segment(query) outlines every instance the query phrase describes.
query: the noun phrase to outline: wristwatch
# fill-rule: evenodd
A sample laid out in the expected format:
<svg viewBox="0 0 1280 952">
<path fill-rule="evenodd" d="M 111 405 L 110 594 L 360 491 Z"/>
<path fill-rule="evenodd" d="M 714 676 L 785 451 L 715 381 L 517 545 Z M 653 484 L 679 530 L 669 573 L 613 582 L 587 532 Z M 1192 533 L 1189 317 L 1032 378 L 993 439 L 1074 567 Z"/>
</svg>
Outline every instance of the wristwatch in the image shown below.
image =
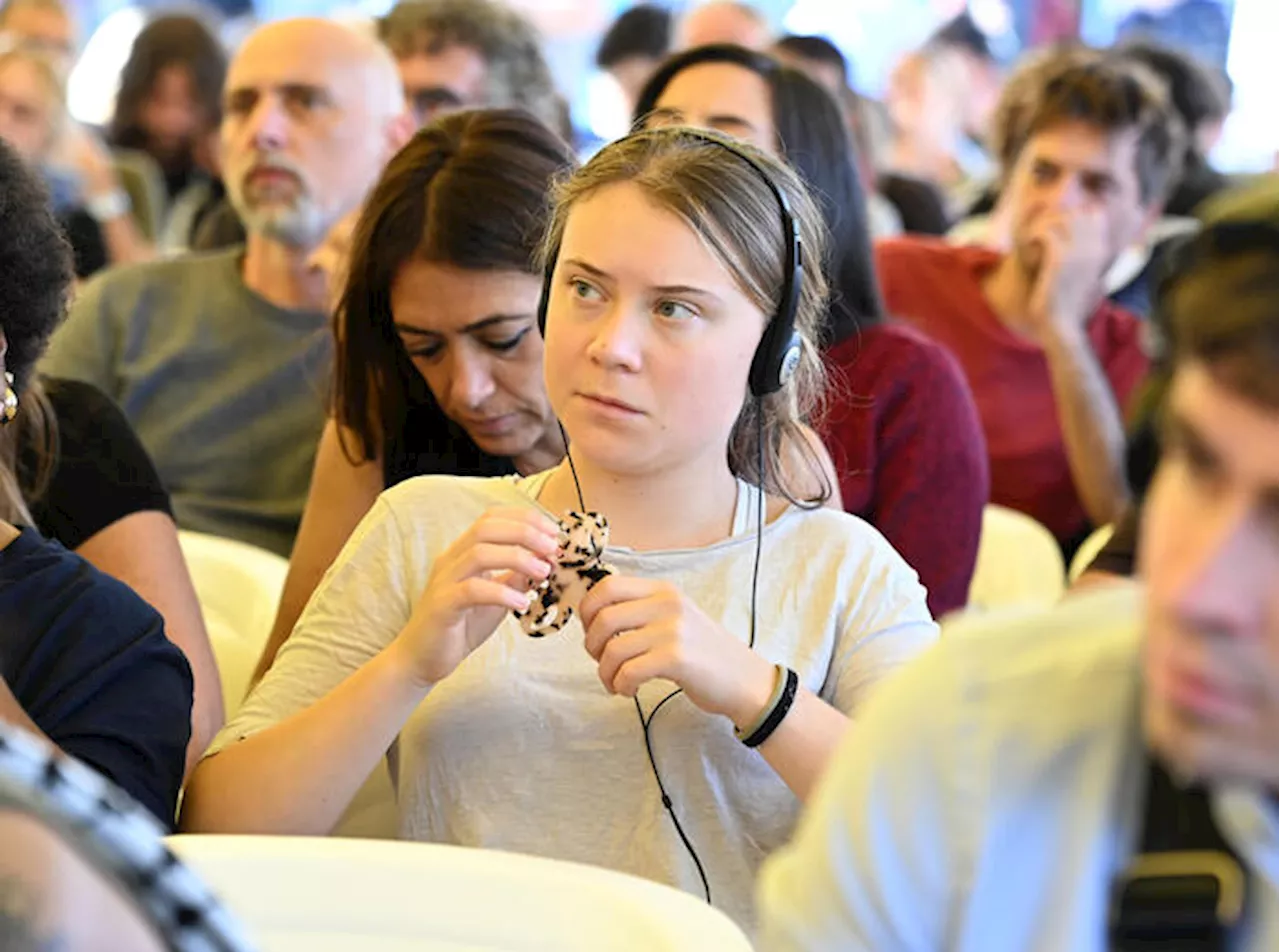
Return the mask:
<svg viewBox="0 0 1280 952">
<path fill-rule="evenodd" d="M 131 202 L 127 193 L 123 189 L 117 188 L 111 191 L 87 198 L 85 209 L 97 222 L 104 223 L 110 221 L 128 213 L 131 209 Z"/>
</svg>

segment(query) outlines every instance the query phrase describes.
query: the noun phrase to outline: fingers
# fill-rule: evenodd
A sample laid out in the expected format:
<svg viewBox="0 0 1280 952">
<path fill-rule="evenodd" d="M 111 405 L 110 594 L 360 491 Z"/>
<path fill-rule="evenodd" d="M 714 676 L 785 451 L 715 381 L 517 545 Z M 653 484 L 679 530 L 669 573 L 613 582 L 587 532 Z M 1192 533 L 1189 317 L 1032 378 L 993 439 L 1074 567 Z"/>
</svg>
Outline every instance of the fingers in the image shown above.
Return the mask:
<svg viewBox="0 0 1280 952">
<path fill-rule="evenodd" d="M 620 575 L 611 575 L 592 588 L 582 599 L 579 610 L 584 628 L 591 628 L 597 614 L 608 606 L 625 602 L 648 598 L 664 590 L 675 591 L 668 583 Z"/>
<path fill-rule="evenodd" d="M 456 581 L 493 572 L 506 572 L 525 576 L 539 582 L 548 576 L 553 568 L 552 562 L 535 554 L 522 545 L 503 545 L 491 543 L 478 543 L 468 548 L 457 557 L 452 574 Z"/>
<path fill-rule="evenodd" d="M 537 510 L 528 509 L 495 509 L 482 516 L 459 540 L 459 544 L 491 543 L 522 546 L 530 551 L 547 559 L 554 559 L 559 545 L 559 526 L 552 520 Z"/>
<path fill-rule="evenodd" d="M 599 657 L 598 675 L 603 686 L 611 693 L 633 698 L 644 683 L 657 677 L 666 677 L 670 680 L 676 681 L 668 669 L 672 666 L 667 651 L 661 650 L 662 636 L 655 628 L 649 627 L 626 632 L 610 639 Z"/>
<path fill-rule="evenodd" d="M 445 606 L 446 610 L 461 610 L 483 606 L 493 606 L 512 611 L 520 611 L 527 607 L 528 603 L 527 591 L 522 587 L 513 587 L 513 583 L 520 581 L 519 576 L 508 576 L 503 579 L 476 577 L 467 578 L 449 588 L 447 598 L 452 603 Z"/>
<path fill-rule="evenodd" d="M 647 597 L 610 603 L 601 608 L 595 609 L 593 616 L 587 616 L 580 606 L 585 632 L 584 647 L 593 659 L 600 661 L 607 646 L 623 633 L 637 630 L 673 615 L 661 593 L 655 593 Z M 586 605 L 585 597 L 581 605 Z"/>
</svg>

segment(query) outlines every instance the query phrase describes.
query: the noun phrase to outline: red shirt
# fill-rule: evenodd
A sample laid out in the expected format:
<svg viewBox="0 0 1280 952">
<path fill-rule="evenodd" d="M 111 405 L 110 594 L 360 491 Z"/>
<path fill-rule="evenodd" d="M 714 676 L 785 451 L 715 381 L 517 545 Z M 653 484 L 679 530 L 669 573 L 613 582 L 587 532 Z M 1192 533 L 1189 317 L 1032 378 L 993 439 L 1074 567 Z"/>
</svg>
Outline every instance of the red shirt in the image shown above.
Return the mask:
<svg viewBox="0 0 1280 952">
<path fill-rule="evenodd" d="M 877 268 L 888 312 L 920 329 L 950 350 L 963 368 L 975 399 L 987 444 L 991 476 L 991 501 L 1030 514 L 1064 542 L 1088 529 L 1088 521 L 1071 475 L 1055 402 L 1047 360 L 1042 349 L 1004 326 L 984 296 L 980 281 L 1000 260 L 1000 254 L 980 247 L 953 247 L 935 239 L 907 238 L 880 242 L 876 248 Z M 1122 411 L 1147 370 L 1149 361 L 1141 346 L 1141 323 L 1135 316 L 1105 300 L 1090 318 L 1086 328 L 1090 342 Z"/>
<path fill-rule="evenodd" d="M 894 324 L 874 326 L 830 348 L 825 358 L 831 380 L 829 406 L 818 428 L 837 468 L 844 508 L 877 528 L 918 574 L 928 593 L 929 609 L 936 618 L 965 605 L 978 549 L 982 510 L 988 499 L 989 482 L 985 446 L 974 402 L 957 362 L 945 349 L 909 327 Z"/>
</svg>

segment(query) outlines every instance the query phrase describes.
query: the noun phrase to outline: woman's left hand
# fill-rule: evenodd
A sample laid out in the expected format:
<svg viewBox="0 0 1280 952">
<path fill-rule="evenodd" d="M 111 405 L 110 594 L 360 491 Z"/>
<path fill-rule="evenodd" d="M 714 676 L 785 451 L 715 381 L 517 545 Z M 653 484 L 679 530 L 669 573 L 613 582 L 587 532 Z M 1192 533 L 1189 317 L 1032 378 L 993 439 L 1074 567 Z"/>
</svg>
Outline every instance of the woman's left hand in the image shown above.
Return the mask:
<svg viewBox="0 0 1280 952">
<path fill-rule="evenodd" d="M 668 582 L 613 575 L 600 582 L 583 599 L 579 609 L 586 635 L 585 644 L 588 653 L 599 663 L 599 678 L 609 692 L 633 698 L 642 684 L 657 677 L 676 683 L 696 706 L 709 713 L 725 716 L 739 727 L 753 720 L 767 703 L 774 687 L 775 667 L 704 614 L 690 599 Z"/>
</svg>

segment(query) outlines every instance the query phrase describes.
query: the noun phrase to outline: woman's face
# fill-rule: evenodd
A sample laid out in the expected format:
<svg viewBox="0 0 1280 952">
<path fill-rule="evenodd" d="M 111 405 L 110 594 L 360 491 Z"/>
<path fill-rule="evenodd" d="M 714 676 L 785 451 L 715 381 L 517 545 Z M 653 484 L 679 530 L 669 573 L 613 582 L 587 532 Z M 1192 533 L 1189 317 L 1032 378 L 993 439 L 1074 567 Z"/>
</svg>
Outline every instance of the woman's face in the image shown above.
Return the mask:
<svg viewBox="0 0 1280 952">
<path fill-rule="evenodd" d="M 606 186 L 576 203 L 569 213 L 552 282 L 546 338 L 545 374 L 551 402 L 568 433 L 575 452 L 609 472 L 631 475 L 658 474 L 693 465 L 725 466 L 728 437 L 745 401 L 750 363 L 765 326 L 765 316 L 743 292 L 732 274 L 683 220 L 652 202 L 639 186 L 628 182 Z"/>
<path fill-rule="evenodd" d="M 149 94 L 143 101 L 139 115 L 139 123 L 148 138 L 150 147 L 159 157 L 172 157 L 186 152 L 202 129 L 204 118 L 195 96 L 193 77 L 186 67 L 174 64 L 163 68 L 157 75 Z"/>
<path fill-rule="evenodd" d="M 18 58 L 0 66 L 0 137 L 30 166 L 36 166 L 43 160 L 52 140 L 55 103 L 50 102 L 50 93 L 34 65 Z"/>
<path fill-rule="evenodd" d="M 396 329 L 405 350 L 446 414 L 464 428 L 480 449 L 495 456 L 518 458 L 559 433 L 542 382 L 543 345 L 536 318 L 542 279 L 520 271 L 476 271 L 434 262 L 409 261 L 401 268 L 391 288 L 391 306 Z"/>
<path fill-rule="evenodd" d="M 673 77 L 661 94 L 653 111 L 646 121 L 646 126 L 684 125 L 712 129 L 748 142 L 771 154 L 778 154 L 777 134 L 773 119 L 772 93 L 766 80 L 750 69 L 730 63 L 702 63 L 683 70 Z"/>
</svg>

